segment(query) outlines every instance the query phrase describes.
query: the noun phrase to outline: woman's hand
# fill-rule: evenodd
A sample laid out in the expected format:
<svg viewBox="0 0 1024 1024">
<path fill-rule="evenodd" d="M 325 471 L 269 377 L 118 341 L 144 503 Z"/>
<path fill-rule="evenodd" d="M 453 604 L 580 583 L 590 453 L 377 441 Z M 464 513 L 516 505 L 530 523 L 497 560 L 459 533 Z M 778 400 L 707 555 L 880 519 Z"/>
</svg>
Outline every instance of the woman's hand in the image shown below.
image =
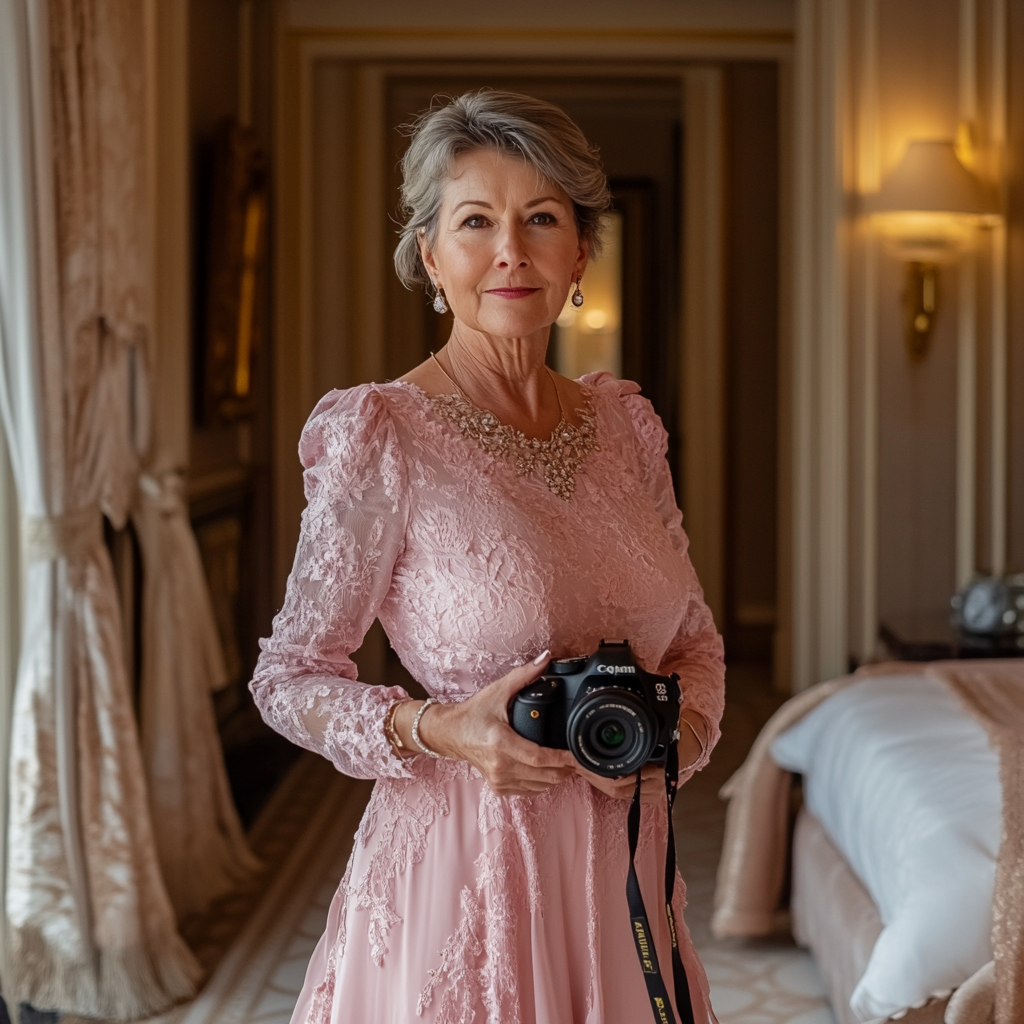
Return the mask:
<svg viewBox="0 0 1024 1024">
<path fill-rule="evenodd" d="M 542 747 L 519 736 L 508 724 L 508 705 L 515 694 L 542 674 L 549 660 L 546 651 L 541 659 L 516 668 L 463 702 L 433 705 L 422 715 L 418 731 L 425 745 L 442 756 L 467 761 L 480 771 L 490 788 L 498 795 L 527 795 L 546 791 L 562 782 L 572 773 L 576 763 L 570 752 Z M 395 716 L 395 728 L 406 747 L 415 753 L 416 749 L 411 737 L 411 722 L 422 702 L 408 701 L 398 707 Z"/>
<path fill-rule="evenodd" d="M 636 780 L 635 774 L 618 778 L 609 778 L 595 774 L 576 762 L 575 769 L 577 773 L 591 783 L 594 787 L 611 798 L 630 801 L 634 795 Z M 664 803 L 666 798 L 664 765 L 651 765 L 641 768 L 641 803 Z"/>
<path fill-rule="evenodd" d="M 701 755 L 703 748 L 697 737 L 706 735 L 706 727 L 702 717 L 697 713 L 684 710 L 681 714 L 680 735 L 678 743 L 679 763 L 682 770 L 695 763 Z M 577 763 L 575 767 L 576 772 L 588 781 L 598 790 L 615 799 L 631 800 L 635 791 L 636 775 L 612 779 L 595 774 Z M 666 798 L 664 766 L 650 765 L 641 769 L 641 803 L 663 803 Z M 692 723 L 697 735 L 687 726 L 686 722 Z"/>
</svg>

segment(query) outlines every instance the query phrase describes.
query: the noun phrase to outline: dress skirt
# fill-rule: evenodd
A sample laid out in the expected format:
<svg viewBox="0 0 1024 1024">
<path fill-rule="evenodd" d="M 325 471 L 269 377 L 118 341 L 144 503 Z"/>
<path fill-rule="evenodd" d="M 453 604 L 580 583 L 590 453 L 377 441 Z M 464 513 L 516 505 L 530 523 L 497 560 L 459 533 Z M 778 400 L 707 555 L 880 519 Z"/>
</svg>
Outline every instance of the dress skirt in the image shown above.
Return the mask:
<svg viewBox="0 0 1024 1024">
<path fill-rule="evenodd" d="M 389 894 L 373 879 L 376 844 L 394 841 L 394 830 L 380 826 L 373 799 L 364 819 L 375 824 L 368 843 L 359 832 L 347 873 L 331 905 L 326 930 L 312 956 L 292 1024 L 415 1024 L 640 1024 L 654 1019 L 632 936 L 625 891 L 628 856 L 625 827 L 628 803 L 606 797 L 575 777 L 542 798 L 495 798 L 480 779 L 452 779 L 443 783 L 445 810 L 429 822 L 429 839 L 418 853 L 398 859 Z M 670 939 L 663 907 L 665 809 L 645 805 L 637 868 L 667 988 L 672 992 Z M 697 1024 L 713 1023 L 707 981 L 683 921 L 684 888 L 677 878 L 675 905 L 682 952 Z M 381 899 L 388 900 L 386 950 L 381 950 Z M 517 829 L 517 812 L 530 819 L 530 829 Z"/>
</svg>

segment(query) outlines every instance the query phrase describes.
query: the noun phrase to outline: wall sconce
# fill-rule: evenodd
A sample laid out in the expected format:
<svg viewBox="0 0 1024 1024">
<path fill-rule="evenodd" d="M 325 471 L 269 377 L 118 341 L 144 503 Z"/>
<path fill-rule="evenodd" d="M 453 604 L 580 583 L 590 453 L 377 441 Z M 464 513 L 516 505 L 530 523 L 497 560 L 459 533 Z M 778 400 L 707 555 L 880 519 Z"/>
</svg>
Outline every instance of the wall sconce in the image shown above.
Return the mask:
<svg viewBox="0 0 1024 1024">
<path fill-rule="evenodd" d="M 953 141 L 916 140 L 910 142 L 902 159 L 887 176 L 878 193 L 863 197 L 862 210 L 869 214 L 890 247 L 906 264 L 906 290 L 904 296 L 905 337 L 910 358 L 914 361 L 922 359 L 928 350 L 939 299 L 939 265 L 954 260 L 958 252 L 970 246 L 973 226 L 998 220 L 999 206 L 994 192 L 964 167 L 957 157 Z"/>
</svg>

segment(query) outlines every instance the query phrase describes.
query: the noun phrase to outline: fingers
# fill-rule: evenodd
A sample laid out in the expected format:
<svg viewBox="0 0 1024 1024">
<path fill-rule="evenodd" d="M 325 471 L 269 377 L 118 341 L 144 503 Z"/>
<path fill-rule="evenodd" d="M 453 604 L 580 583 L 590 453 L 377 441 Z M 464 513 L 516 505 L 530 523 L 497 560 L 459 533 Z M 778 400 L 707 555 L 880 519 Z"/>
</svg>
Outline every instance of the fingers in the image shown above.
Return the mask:
<svg viewBox="0 0 1024 1024">
<path fill-rule="evenodd" d="M 573 773 L 576 761 L 568 751 L 540 746 L 521 737 L 504 723 L 494 723 L 490 729 L 486 744 L 480 749 L 474 761 L 492 790 L 505 796 L 523 792 L 523 786 L 534 792 L 545 790 L 559 784 Z"/>
<path fill-rule="evenodd" d="M 550 660 L 549 651 L 545 650 L 537 659 L 512 669 L 504 676 L 492 683 L 484 692 L 490 692 L 496 700 L 503 700 L 506 705 L 513 696 L 544 673 Z"/>
<path fill-rule="evenodd" d="M 537 768 L 504 757 L 497 759 L 496 763 L 485 765 L 481 769 L 489 787 L 498 795 L 515 795 L 530 792 L 543 792 L 560 784 L 573 774 L 572 769 L 555 767 Z"/>
<path fill-rule="evenodd" d="M 579 764 L 575 771 L 588 781 L 597 789 L 614 799 L 631 800 L 634 796 L 636 785 L 636 774 L 617 778 L 609 778 L 595 774 Z M 641 803 L 653 803 L 664 802 L 665 798 L 664 771 L 661 767 L 653 766 L 642 770 Z"/>
<path fill-rule="evenodd" d="M 511 773 L 506 777 L 499 775 L 498 777 L 486 780 L 490 789 L 500 795 L 520 794 L 528 792 L 535 793 L 545 792 L 562 784 L 568 776 L 553 777 L 549 776 L 526 777 Z"/>
<path fill-rule="evenodd" d="M 520 736 L 509 726 L 502 728 L 498 743 L 502 753 L 524 765 L 536 768 L 558 768 L 569 772 L 575 770 L 577 762 L 569 751 L 539 745 Z"/>
</svg>

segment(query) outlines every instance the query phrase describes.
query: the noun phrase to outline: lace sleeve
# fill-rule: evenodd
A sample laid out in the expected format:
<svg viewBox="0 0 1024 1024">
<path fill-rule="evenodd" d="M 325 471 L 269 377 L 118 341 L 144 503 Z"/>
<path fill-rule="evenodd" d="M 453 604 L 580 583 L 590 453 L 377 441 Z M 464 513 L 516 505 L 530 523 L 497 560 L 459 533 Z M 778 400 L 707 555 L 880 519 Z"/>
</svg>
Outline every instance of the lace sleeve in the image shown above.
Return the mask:
<svg viewBox="0 0 1024 1024">
<path fill-rule="evenodd" d="M 675 672 L 679 674 L 683 691 L 683 706 L 699 713 L 706 723 L 707 744 L 704 756 L 693 768 L 698 771 L 707 764 L 711 751 L 720 737 L 719 725 L 724 708 L 724 685 L 725 671 L 723 642 L 716 628 L 688 554 L 688 539 L 682 527 L 682 514 L 676 503 L 670 468 L 667 460 L 668 434 L 649 400 L 641 396 L 635 383 L 622 387 L 621 400 L 631 415 L 636 435 L 641 474 L 675 546 L 683 560 L 688 584 L 688 600 L 677 632 L 664 656 L 659 671 L 664 674 Z"/>
<path fill-rule="evenodd" d="M 359 647 L 389 589 L 394 564 L 403 547 L 408 513 L 403 457 L 383 397 L 369 385 L 327 395 L 317 406 L 304 429 L 299 445 L 307 501 L 296 554 L 283 605 L 274 621 L 272 637 L 261 641 L 261 653 L 250 688 L 260 712 L 268 724 L 294 742 L 331 760 L 340 772 L 359 778 L 412 776 L 409 764 L 396 756 L 384 734 L 384 718 L 391 703 L 409 696 L 403 688 L 368 685 L 356 680 L 357 668 L 349 655 Z"/>
</svg>

